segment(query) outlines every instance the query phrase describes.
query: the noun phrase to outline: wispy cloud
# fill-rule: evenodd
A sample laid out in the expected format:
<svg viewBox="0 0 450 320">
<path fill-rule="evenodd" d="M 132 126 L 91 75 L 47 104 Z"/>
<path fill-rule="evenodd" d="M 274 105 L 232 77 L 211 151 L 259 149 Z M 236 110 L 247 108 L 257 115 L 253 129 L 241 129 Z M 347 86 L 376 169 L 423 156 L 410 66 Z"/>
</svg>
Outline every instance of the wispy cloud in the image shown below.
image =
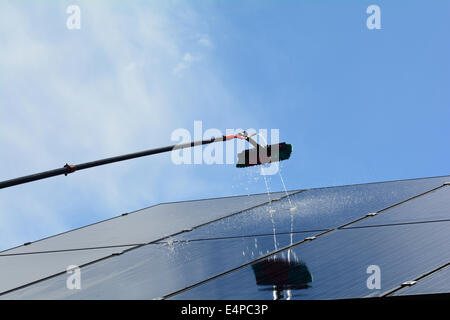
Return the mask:
<svg viewBox="0 0 450 320">
<path fill-rule="evenodd" d="M 200 59 L 201 58 L 192 56 L 188 51 L 183 57 L 181 62 L 177 64 L 173 70 L 174 75 L 175 74 L 179 74 L 184 70 L 188 69 L 194 62 L 200 61 Z"/>
<path fill-rule="evenodd" d="M 193 84 L 197 83 L 210 94 L 225 101 L 232 99 L 212 71 L 202 73 L 197 80 L 195 74 L 188 75 L 189 88 L 175 76 L 200 63 L 212 45 L 212 41 L 196 22 L 195 15 L 188 15 L 187 21 L 179 21 L 182 28 L 173 22 L 167 10 L 187 12 L 186 8 L 169 8 L 165 5 L 152 4 L 144 7 L 109 5 L 84 1 L 80 3 L 82 18 L 81 30 L 67 30 L 64 19 L 65 8 L 62 3 L 2 3 L 0 8 L 0 115 L 1 180 L 62 166 L 67 161 L 77 163 L 166 144 L 174 125 L 190 121 L 191 106 L 186 106 L 186 110 L 174 110 L 180 96 L 190 96 Z M 160 201 L 158 190 L 167 190 L 174 182 L 165 180 L 161 175 L 172 164 L 162 158 L 154 158 L 150 167 L 140 160 L 118 166 L 110 166 L 59 178 L 3 190 L 0 195 L 0 249 L 114 215 Z M 190 34 L 203 34 L 193 40 L 177 33 L 178 28 Z M 192 175 L 178 178 L 177 185 L 188 185 Z"/>
<path fill-rule="evenodd" d="M 209 48 L 212 48 L 213 46 L 213 44 L 208 35 L 201 35 L 198 40 L 198 43 L 202 46 Z"/>
</svg>

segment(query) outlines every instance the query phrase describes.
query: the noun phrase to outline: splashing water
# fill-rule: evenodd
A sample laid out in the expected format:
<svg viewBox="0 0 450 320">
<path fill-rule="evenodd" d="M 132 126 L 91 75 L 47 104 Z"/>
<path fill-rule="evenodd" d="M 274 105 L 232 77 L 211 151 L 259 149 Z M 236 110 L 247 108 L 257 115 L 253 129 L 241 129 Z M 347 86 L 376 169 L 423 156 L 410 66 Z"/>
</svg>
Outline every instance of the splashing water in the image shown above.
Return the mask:
<svg viewBox="0 0 450 320">
<path fill-rule="evenodd" d="M 266 188 L 269 199 L 269 212 L 271 220 L 273 232 L 274 242 L 274 246 L 275 250 L 278 250 L 278 246 L 276 234 L 276 230 L 275 223 L 273 215 L 274 215 L 275 211 L 272 206 L 272 200 L 271 198 L 269 185 L 267 181 L 267 177 L 263 175 Z"/>
<path fill-rule="evenodd" d="M 296 209 L 295 205 L 294 207 L 293 205 L 286 187 L 285 184 L 283 177 L 281 173 L 281 167 L 279 164 L 278 169 L 278 173 L 284 189 L 284 191 L 287 197 L 291 211 L 295 211 Z M 268 143 L 264 136 L 260 133 L 257 133 L 258 136 L 261 137 L 264 142 L 267 147 L 268 145 Z M 264 177 L 265 179 L 265 175 L 263 175 Z M 266 186 L 267 188 L 267 184 L 266 182 Z"/>
<path fill-rule="evenodd" d="M 271 206 L 272 202 L 271 194 L 270 190 L 267 180 L 266 176 L 262 176 L 264 177 L 264 180 L 266 188 L 267 194 L 269 199 L 269 203 Z"/>
<path fill-rule="evenodd" d="M 283 177 L 281 173 L 281 167 L 279 164 L 278 169 L 278 174 L 280 178 L 284 191 L 289 203 L 290 219 L 290 243 L 292 246 L 293 242 L 293 222 L 294 216 L 293 218 L 293 213 L 297 208 L 298 207 L 294 206 L 292 202 L 289 194 L 286 187 Z M 270 208 L 269 213 L 271 213 L 271 219 L 273 226 L 274 237 L 276 240 L 275 231 L 275 226 L 272 213 L 276 211 Z M 266 186 L 267 191 L 269 195 L 269 200 L 270 198 L 270 192 L 269 187 L 267 181 L 266 175 L 263 175 Z M 268 145 L 268 143 L 264 136 L 260 133 L 257 133 L 258 136 L 261 137 L 265 144 Z M 288 252 L 288 261 L 290 261 L 290 249 Z M 277 248 L 277 246 L 275 243 L 275 248 Z"/>
<path fill-rule="evenodd" d="M 286 195 L 289 202 L 290 210 L 290 243 L 292 246 L 293 242 L 293 232 L 294 220 L 293 211 L 297 210 L 296 206 L 293 206 L 292 202 L 288 193 L 285 185 L 284 180 L 281 173 L 281 169 L 280 167 L 278 172 Z M 288 261 L 290 261 L 290 252 L 291 250 L 289 248 L 288 255 Z"/>
<path fill-rule="evenodd" d="M 288 200 L 290 208 L 290 211 L 295 211 L 296 209 L 296 208 L 292 203 L 291 199 L 286 187 L 283 177 L 281 173 L 281 168 L 279 168 L 278 173 L 283 186 L 283 188 Z"/>
<path fill-rule="evenodd" d="M 264 181 L 269 202 L 268 205 L 270 217 L 272 225 L 273 236 L 274 246 L 275 250 L 278 250 L 278 244 L 276 230 L 276 226 L 274 218 L 276 211 L 273 206 L 273 202 L 272 195 L 269 185 L 268 179 L 266 175 L 262 174 Z M 293 213 L 297 208 L 293 203 L 291 199 L 290 195 L 287 190 L 284 179 L 281 172 L 281 165 L 278 168 L 278 174 L 283 187 L 283 190 L 288 201 L 289 208 L 290 214 L 290 244 L 293 245 L 293 222 L 294 218 Z M 259 178 L 259 175 L 255 173 L 259 170 L 254 172 L 251 170 L 246 170 L 247 178 L 247 183 L 258 182 Z M 260 133 L 254 134 L 258 136 L 263 140 L 266 145 L 268 145 L 266 138 Z M 287 253 L 288 257 L 289 262 L 291 258 L 291 250 L 289 249 Z M 245 187 L 246 190 L 248 194 L 248 187 Z M 255 242 L 255 249 L 257 248 L 257 244 Z M 244 251 L 242 255 L 245 255 Z M 253 256 L 253 252 L 250 254 Z"/>
</svg>

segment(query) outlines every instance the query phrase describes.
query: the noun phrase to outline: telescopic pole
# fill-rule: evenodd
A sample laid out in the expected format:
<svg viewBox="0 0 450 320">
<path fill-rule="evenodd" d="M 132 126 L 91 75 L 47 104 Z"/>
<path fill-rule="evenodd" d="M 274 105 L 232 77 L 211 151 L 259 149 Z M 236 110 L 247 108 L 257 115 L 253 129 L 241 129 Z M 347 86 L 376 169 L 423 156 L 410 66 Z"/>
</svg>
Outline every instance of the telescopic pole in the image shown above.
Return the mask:
<svg viewBox="0 0 450 320">
<path fill-rule="evenodd" d="M 108 164 L 132 159 L 157 154 L 168 152 L 175 150 L 188 148 L 222 141 L 226 141 L 235 138 L 240 138 L 246 140 L 250 139 L 245 132 L 234 135 L 225 135 L 209 139 L 189 142 L 181 144 L 174 145 L 152 149 L 142 151 L 93 161 L 74 165 L 67 164 L 60 168 L 29 175 L 21 177 L 0 182 L 0 189 L 11 187 L 17 185 L 61 175 L 67 175 L 76 171 L 95 167 Z"/>
</svg>

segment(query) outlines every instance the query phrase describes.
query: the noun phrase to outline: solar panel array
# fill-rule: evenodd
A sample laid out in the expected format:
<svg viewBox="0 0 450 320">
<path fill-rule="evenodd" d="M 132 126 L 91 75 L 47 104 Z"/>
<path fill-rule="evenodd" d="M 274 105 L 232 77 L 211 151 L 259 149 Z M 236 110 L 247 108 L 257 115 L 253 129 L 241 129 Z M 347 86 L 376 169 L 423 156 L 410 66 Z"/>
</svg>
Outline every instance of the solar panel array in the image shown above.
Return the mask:
<svg viewBox="0 0 450 320">
<path fill-rule="evenodd" d="M 293 299 L 332 299 L 450 292 L 450 184 L 449 176 L 293 191 L 286 193 L 265 194 L 161 204 L 5 251 L 0 253 L 0 299 Z M 65 269 L 70 265 L 81 266 L 81 290 L 68 289 L 66 283 L 69 275 Z M 368 284 L 374 267 L 379 270 L 380 285 L 373 287 Z"/>
</svg>

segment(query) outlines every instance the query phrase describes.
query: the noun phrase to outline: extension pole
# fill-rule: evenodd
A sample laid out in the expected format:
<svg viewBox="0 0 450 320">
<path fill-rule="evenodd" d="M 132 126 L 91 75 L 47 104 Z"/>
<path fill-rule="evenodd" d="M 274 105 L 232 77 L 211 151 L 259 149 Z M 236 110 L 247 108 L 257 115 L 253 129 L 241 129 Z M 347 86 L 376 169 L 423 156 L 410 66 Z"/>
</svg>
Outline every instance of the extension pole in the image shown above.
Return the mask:
<svg viewBox="0 0 450 320">
<path fill-rule="evenodd" d="M 107 158 L 75 165 L 66 164 L 64 167 L 21 177 L 0 182 L 0 189 L 7 188 L 13 186 L 60 175 L 66 175 L 76 171 L 90 168 L 112 163 L 118 162 L 141 157 L 182 149 L 228 140 L 235 138 L 241 138 L 239 139 L 249 140 L 245 132 L 244 133 L 235 135 L 226 135 L 205 140 L 190 142 L 182 144 L 174 145 L 127 154 L 119 156 Z"/>
</svg>

